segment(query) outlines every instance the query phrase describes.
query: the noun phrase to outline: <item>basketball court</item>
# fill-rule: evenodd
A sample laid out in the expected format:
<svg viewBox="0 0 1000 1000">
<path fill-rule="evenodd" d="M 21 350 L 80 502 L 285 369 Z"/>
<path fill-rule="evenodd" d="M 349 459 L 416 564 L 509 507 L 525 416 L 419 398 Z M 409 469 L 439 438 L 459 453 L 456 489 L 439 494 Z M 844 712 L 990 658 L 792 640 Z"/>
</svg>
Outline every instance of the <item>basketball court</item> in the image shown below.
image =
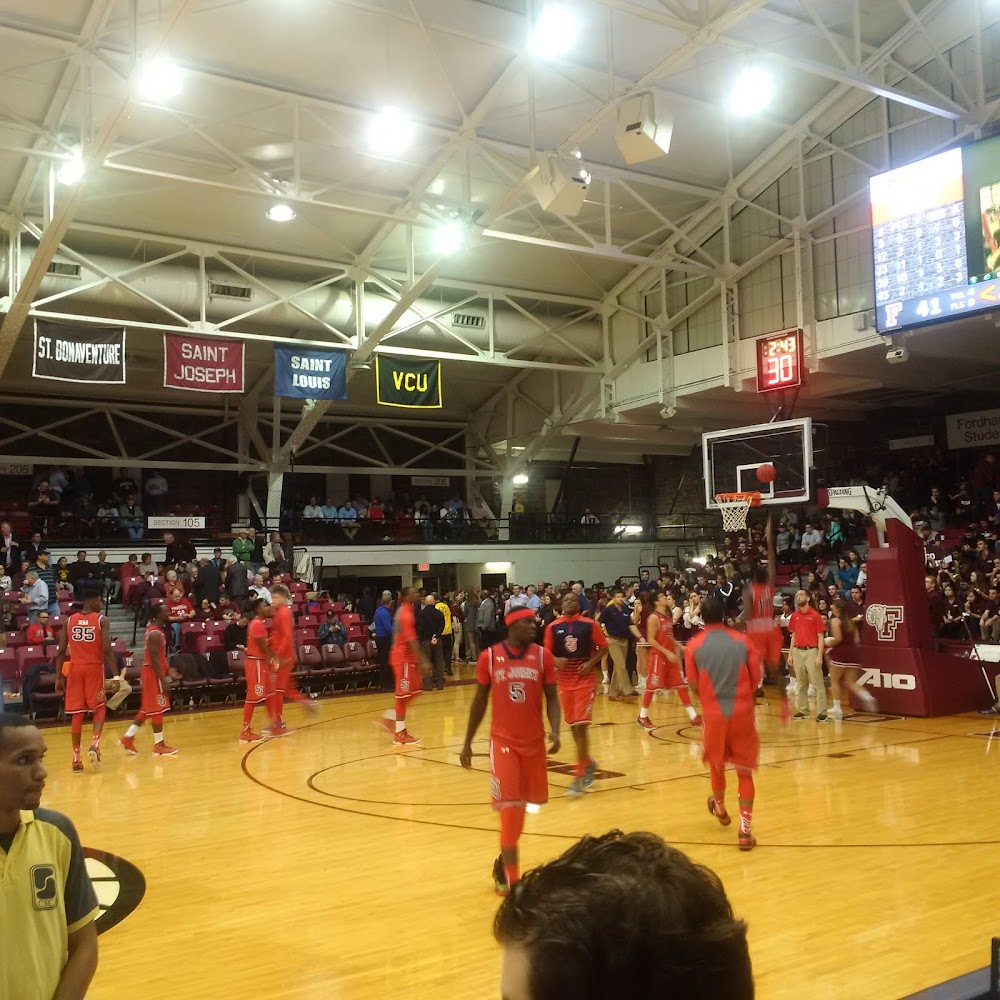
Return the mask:
<svg viewBox="0 0 1000 1000">
<path fill-rule="evenodd" d="M 248 748 L 237 745 L 238 712 L 173 713 L 170 740 L 182 749 L 176 758 L 128 757 L 113 744 L 127 722 L 108 724 L 103 770 L 70 774 L 67 729 L 47 729 L 50 774 L 45 802 L 73 817 L 86 847 L 117 854 L 140 869 L 146 890 L 136 909 L 101 937 L 101 964 L 90 996 L 110 1000 L 128 994 L 140 969 L 146 991 L 164 996 L 235 996 L 263 989 L 275 997 L 373 1000 L 401 991 L 415 997 L 497 997 L 499 952 L 489 933 L 497 903 L 489 874 L 498 835 L 489 805 L 487 743 L 477 742 L 473 774 L 457 763 L 473 687 L 464 684 L 419 699 L 411 723 L 424 742 L 415 750 L 395 752 L 374 722 L 387 700 L 374 696 L 328 698 L 292 737 Z M 634 706 L 599 701 L 592 738 L 602 773 L 583 799 L 567 799 L 571 753 L 550 760 L 550 804 L 528 819 L 521 854 L 527 867 L 551 859 L 582 835 L 614 828 L 652 830 L 719 873 L 738 913 L 748 921 L 759 997 L 899 997 L 985 965 L 1000 889 L 988 872 L 999 841 L 1000 808 L 991 794 L 1000 742 L 989 721 L 973 715 L 933 720 L 874 716 L 821 726 L 809 721 L 781 729 L 775 700 L 757 710 L 763 748 L 754 825 L 760 845 L 751 855 L 737 851 L 734 829 L 722 830 L 706 813 L 707 780 L 697 731 L 688 725 L 679 702 L 654 701 L 651 713 L 660 728 L 647 736 L 634 723 Z"/>
</svg>

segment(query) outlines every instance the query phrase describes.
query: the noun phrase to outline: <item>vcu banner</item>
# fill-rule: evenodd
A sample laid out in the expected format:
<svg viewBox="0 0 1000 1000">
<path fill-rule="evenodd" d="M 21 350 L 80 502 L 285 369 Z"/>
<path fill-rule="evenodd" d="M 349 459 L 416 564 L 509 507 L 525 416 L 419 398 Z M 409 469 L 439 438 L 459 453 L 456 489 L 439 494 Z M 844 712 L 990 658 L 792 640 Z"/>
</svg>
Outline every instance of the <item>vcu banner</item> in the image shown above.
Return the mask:
<svg viewBox="0 0 1000 1000">
<path fill-rule="evenodd" d="M 309 350 L 275 346 L 274 353 L 274 394 L 283 397 L 322 400 L 343 400 L 347 398 L 346 375 L 346 353 L 342 351 Z"/>
<path fill-rule="evenodd" d="M 244 342 L 240 340 L 227 340 L 217 337 L 195 337 L 184 334 L 164 333 L 164 387 L 205 392 L 244 392 Z"/>
<path fill-rule="evenodd" d="M 125 328 L 89 327 L 72 327 L 35 319 L 32 377 L 70 382 L 86 382 L 106 384 L 126 384 L 125 344 Z"/>
<path fill-rule="evenodd" d="M 376 354 L 375 360 L 377 393 L 377 402 L 382 405 L 410 408 L 442 408 L 440 361 L 407 361 L 394 357 Z"/>
</svg>

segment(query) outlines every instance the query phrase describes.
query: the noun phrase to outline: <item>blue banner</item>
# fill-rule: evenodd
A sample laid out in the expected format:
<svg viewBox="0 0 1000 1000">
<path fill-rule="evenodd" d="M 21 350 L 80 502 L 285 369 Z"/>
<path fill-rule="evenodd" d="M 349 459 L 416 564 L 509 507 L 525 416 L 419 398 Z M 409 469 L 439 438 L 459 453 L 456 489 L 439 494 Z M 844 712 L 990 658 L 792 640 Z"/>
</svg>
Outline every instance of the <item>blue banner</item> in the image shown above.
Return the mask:
<svg viewBox="0 0 1000 1000">
<path fill-rule="evenodd" d="M 336 351 L 310 350 L 275 346 L 274 352 L 274 394 L 283 397 L 324 400 L 346 400 L 346 352 Z"/>
</svg>

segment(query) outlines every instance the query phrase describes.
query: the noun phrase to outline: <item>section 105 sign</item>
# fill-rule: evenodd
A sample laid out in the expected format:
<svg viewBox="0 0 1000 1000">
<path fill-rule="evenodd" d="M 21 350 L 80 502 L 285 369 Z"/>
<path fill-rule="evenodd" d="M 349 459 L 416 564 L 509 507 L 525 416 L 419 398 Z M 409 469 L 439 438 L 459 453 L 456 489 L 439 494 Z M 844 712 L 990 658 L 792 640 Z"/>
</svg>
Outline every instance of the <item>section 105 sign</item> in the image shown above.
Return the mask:
<svg viewBox="0 0 1000 1000">
<path fill-rule="evenodd" d="M 757 389 L 759 393 L 799 387 L 802 383 L 802 351 L 803 339 L 802 330 L 798 329 L 764 337 L 756 340 L 757 360 Z"/>
</svg>

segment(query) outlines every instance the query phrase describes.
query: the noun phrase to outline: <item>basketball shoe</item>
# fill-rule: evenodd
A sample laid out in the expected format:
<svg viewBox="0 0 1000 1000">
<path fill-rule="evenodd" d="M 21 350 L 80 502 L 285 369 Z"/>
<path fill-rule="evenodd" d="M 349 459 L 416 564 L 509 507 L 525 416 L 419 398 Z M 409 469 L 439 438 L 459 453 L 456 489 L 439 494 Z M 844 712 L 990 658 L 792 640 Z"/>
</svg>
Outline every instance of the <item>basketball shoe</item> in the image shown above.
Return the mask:
<svg viewBox="0 0 1000 1000">
<path fill-rule="evenodd" d="M 506 875 L 501 854 L 496 858 L 493 866 L 493 877 L 496 894 L 503 896 L 509 895 L 510 887 Z"/>
<path fill-rule="evenodd" d="M 130 755 L 138 755 L 139 752 L 134 742 L 134 737 L 124 736 L 118 740 L 120 746 Z"/>
<path fill-rule="evenodd" d="M 101 752 L 99 744 L 95 742 L 89 747 L 88 754 L 92 767 L 100 767 L 102 761 Z"/>
<path fill-rule="evenodd" d="M 731 817 L 724 809 L 720 812 L 717 807 L 717 801 L 713 796 L 709 796 L 707 802 L 709 811 L 718 821 L 724 827 L 729 826 L 732 821 Z"/>
<path fill-rule="evenodd" d="M 239 743 L 244 744 L 249 744 L 262 742 L 264 738 L 261 734 L 254 732 L 249 726 L 242 729 L 239 739 Z"/>
<path fill-rule="evenodd" d="M 648 732 L 652 732 L 656 728 L 649 718 L 638 717 L 636 721 L 639 726 Z"/>
<path fill-rule="evenodd" d="M 411 736 L 405 729 L 394 734 L 393 743 L 394 746 L 413 746 L 420 743 L 420 738 Z"/>
<path fill-rule="evenodd" d="M 153 755 L 162 756 L 172 756 L 177 754 L 178 750 L 168 745 L 165 742 L 155 743 L 152 751 Z"/>
</svg>

